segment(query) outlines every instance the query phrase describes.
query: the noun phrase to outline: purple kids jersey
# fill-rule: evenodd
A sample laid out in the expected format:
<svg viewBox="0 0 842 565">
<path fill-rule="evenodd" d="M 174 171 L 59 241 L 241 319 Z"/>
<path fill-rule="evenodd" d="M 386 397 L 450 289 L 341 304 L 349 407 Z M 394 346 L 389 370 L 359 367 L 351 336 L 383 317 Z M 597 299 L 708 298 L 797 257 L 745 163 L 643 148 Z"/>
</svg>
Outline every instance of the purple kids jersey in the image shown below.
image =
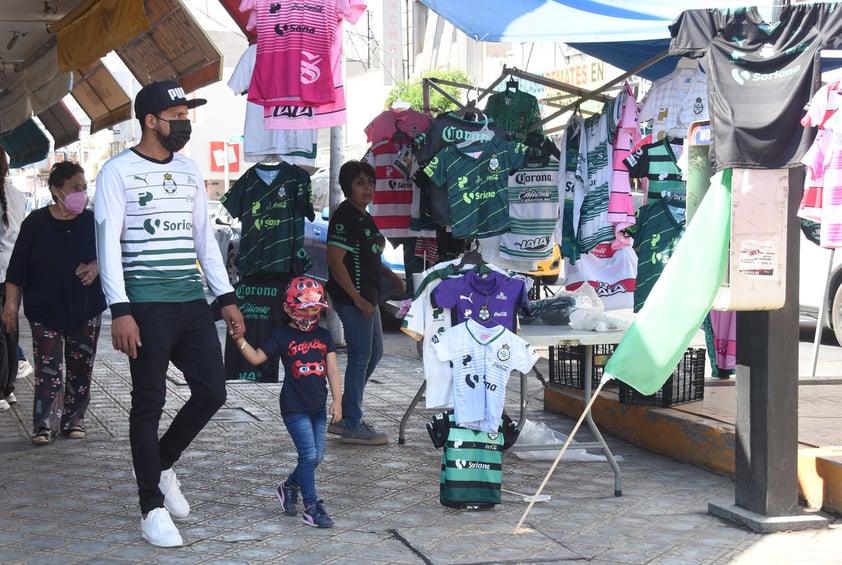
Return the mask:
<svg viewBox="0 0 842 565">
<path fill-rule="evenodd" d="M 479 275 L 474 271 L 470 271 L 461 278 L 443 280 L 432 293 L 433 304 L 437 307 L 451 308 L 455 317 L 455 323 L 460 323 L 471 318 L 487 328 L 500 325 L 514 332 L 517 327 L 516 321 L 517 309 L 521 306 L 528 306 L 528 297 L 526 285 L 523 281 L 495 272 Z"/>
</svg>

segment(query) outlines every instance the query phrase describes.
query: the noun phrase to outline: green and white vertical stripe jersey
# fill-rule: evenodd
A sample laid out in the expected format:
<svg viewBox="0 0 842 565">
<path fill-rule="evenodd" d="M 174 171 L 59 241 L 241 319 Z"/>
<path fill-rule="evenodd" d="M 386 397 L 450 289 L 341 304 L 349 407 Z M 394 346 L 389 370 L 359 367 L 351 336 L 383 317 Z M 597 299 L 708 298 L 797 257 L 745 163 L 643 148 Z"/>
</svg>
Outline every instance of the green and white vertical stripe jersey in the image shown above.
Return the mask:
<svg viewBox="0 0 842 565">
<path fill-rule="evenodd" d="M 197 264 L 198 259 L 213 294 L 217 296 L 233 291 L 209 222 L 207 200 L 203 178 L 197 166 L 191 159 L 176 152 L 167 162 L 152 161 L 129 148 L 106 162 L 98 175 L 95 199 L 98 257 L 104 291 L 109 305 L 130 302 L 178 302 L 205 298 L 202 280 Z"/>
</svg>

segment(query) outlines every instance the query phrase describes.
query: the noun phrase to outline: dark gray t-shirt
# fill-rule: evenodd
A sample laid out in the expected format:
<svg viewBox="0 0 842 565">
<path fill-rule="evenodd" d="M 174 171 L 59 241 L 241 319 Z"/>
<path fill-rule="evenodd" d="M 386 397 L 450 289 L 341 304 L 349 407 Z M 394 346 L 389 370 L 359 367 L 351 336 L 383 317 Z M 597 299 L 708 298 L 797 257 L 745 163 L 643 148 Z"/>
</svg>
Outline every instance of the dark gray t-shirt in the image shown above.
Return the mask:
<svg viewBox="0 0 842 565">
<path fill-rule="evenodd" d="M 842 3 L 784 5 L 777 22 L 765 23 L 756 8 L 686 10 L 670 26 L 672 38 L 669 54 L 693 57 L 707 56 L 700 62 L 708 76 L 708 98 L 713 139 L 711 157 L 716 170 L 735 167 L 748 168 L 782 168 L 798 166 L 801 157 L 811 144 L 814 132 L 801 126 L 800 117 L 813 92 L 820 63 L 819 50 L 833 48 L 842 43 Z"/>
</svg>

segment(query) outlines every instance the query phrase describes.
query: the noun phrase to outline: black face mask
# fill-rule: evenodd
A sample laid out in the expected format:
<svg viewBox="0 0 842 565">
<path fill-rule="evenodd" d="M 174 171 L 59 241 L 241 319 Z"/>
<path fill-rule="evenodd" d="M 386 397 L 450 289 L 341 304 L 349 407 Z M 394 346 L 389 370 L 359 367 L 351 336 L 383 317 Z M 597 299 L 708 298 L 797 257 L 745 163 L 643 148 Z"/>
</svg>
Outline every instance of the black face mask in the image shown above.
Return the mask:
<svg viewBox="0 0 842 565">
<path fill-rule="evenodd" d="M 170 133 L 166 136 L 162 135 L 156 130 L 158 138 L 164 147 L 171 152 L 176 152 L 182 149 L 190 139 L 192 128 L 190 121 L 186 119 L 180 120 L 167 120 L 158 116 L 159 119 L 168 123 L 170 127 Z"/>
</svg>

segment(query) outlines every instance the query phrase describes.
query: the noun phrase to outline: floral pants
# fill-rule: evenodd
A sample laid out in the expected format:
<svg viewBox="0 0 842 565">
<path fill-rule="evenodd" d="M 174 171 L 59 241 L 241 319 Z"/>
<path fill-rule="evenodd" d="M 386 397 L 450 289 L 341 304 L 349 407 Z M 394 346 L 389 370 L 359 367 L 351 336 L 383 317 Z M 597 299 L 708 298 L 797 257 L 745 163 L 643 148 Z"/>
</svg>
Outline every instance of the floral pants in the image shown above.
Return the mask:
<svg viewBox="0 0 842 565">
<path fill-rule="evenodd" d="M 43 428 L 62 433 L 77 427 L 84 428 L 84 418 L 90 399 L 90 387 L 102 317 L 98 316 L 87 321 L 83 327 L 71 330 L 52 330 L 37 322 L 30 322 L 33 344 L 34 372 L 33 433 Z M 67 377 L 63 378 L 63 367 Z"/>
</svg>

